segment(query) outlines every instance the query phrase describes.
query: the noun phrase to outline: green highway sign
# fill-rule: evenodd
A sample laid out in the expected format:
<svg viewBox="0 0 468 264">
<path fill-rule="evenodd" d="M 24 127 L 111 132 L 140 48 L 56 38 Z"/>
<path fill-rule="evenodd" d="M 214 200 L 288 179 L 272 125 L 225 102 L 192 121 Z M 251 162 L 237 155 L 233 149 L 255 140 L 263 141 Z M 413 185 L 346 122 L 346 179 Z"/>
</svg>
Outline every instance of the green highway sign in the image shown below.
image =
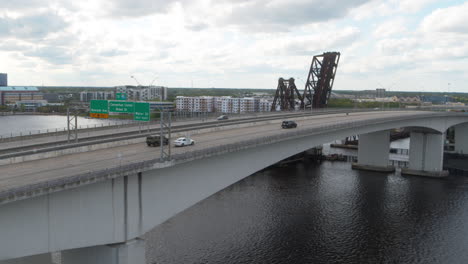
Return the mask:
<svg viewBox="0 0 468 264">
<path fill-rule="evenodd" d="M 108 101 L 106 100 L 91 100 L 90 105 L 90 113 L 107 114 L 109 113 L 108 108 Z"/>
<path fill-rule="evenodd" d="M 115 101 L 109 101 L 109 112 L 124 113 L 133 113 L 134 111 L 134 102 Z"/>
<path fill-rule="evenodd" d="M 127 100 L 127 93 L 116 93 L 116 100 Z"/>
<path fill-rule="evenodd" d="M 149 103 L 145 103 L 135 102 L 135 106 L 134 119 L 136 121 L 150 121 L 150 107 Z"/>
</svg>

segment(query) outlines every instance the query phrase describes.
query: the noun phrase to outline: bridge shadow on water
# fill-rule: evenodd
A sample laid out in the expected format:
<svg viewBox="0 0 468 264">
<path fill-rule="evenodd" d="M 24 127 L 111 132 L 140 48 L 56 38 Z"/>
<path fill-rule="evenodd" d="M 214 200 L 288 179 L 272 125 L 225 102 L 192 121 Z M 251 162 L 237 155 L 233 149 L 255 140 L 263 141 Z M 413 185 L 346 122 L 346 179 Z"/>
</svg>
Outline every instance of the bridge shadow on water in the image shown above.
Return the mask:
<svg viewBox="0 0 468 264">
<path fill-rule="evenodd" d="M 300 162 L 283 167 L 271 167 L 255 174 L 223 190 L 183 212 L 146 234 L 147 246 L 147 256 L 149 263 L 468 263 L 468 227 L 465 223 L 468 218 L 468 177 L 451 177 L 441 180 L 350 170 L 350 163 L 326 162 L 319 164 Z"/>
</svg>

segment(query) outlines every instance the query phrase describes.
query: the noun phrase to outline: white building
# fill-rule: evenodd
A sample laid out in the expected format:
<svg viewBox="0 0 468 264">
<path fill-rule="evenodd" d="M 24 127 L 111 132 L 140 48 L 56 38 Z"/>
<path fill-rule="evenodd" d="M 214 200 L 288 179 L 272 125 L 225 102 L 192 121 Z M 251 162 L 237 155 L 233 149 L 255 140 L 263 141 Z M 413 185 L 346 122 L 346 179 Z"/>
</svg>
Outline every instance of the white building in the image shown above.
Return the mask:
<svg viewBox="0 0 468 264">
<path fill-rule="evenodd" d="M 259 112 L 260 98 L 256 97 L 247 97 L 245 98 L 240 98 L 239 101 L 239 111 L 240 113 L 253 112 Z"/>
<path fill-rule="evenodd" d="M 214 112 L 215 110 L 214 103 L 215 105 L 215 98 L 210 96 L 193 97 L 177 96 L 176 99 L 176 109 L 177 111 L 186 112 Z"/>
<path fill-rule="evenodd" d="M 110 92 L 94 91 L 92 92 L 86 91 L 82 92 L 80 92 L 80 101 L 84 102 L 88 102 L 92 100 L 107 100 L 114 99 L 114 92 Z"/>
<path fill-rule="evenodd" d="M 119 86 L 115 87 L 117 93 L 127 93 L 127 100 L 145 101 L 157 99 L 162 100 L 167 100 L 168 88 L 161 86 L 133 86 L 127 85 L 125 86 Z"/>
<path fill-rule="evenodd" d="M 271 108 L 273 104 L 273 102 L 272 100 L 262 99 L 259 102 L 259 112 L 267 112 L 271 111 Z"/>
<path fill-rule="evenodd" d="M 256 97 L 235 98 L 229 97 L 217 97 L 216 100 L 216 111 L 224 113 L 237 113 L 256 112 L 260 112 L 260 98 Z"/>
<path fill-rule="evenodd" d="M 177 111 L 188 112 L 207 112 L 234 113 L 241 113 L 265 111 L 271 111 L 272 100 L 261 99 L 258 97 L 254 97 L 234 98 L 229 96 L 217 97 L 204 96 L 198 97 L 194 97 L 176 96 L 176 107 Z"/>
<path fill-rule="evenodd" d="M 16 101 L 16 103 L 15 104 L 18 109 L 24 108 L 24 111 L 28 112 L 35 111 L 36 111 L 38 107 L 40 107 L 48 105 L 48 102 L 45 100 L 22 100 L 20 101 Z"/>
</svg>

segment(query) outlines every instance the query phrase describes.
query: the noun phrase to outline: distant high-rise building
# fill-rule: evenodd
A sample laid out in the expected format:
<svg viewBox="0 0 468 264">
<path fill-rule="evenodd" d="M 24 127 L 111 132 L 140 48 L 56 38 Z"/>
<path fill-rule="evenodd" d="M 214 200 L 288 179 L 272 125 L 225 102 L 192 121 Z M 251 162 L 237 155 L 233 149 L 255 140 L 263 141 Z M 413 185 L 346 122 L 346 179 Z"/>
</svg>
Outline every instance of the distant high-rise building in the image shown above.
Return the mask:
<svg viewBox="0 0 468 264">
<path fill-rule="evenodd" d="M 7 74 L 5 73 L 0 73 L 0 86 L 8 86 L 8 81 Z"/>
<path fill-rule="evenodd" d="M 376 98 L 383 98 L 385 97 L 386 89 L 382 88 L 377 88 L 376 91 Z"/>
</svg>

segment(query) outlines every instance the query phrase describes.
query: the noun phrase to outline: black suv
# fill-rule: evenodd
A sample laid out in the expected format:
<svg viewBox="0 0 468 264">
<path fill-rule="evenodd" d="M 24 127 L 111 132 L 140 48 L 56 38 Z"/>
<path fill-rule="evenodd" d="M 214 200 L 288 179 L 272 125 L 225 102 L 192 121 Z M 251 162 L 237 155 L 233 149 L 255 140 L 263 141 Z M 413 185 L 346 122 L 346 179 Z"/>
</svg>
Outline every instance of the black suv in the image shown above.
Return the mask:
<svg viewBox="0 0 468 264">
<path fill-rule="evenodd" d="M 297 126 L 296 122 L 292 121 L 283 121 L 281 127 L 284 128 L 296 128 Z"/>
<path fill-rule="evenodd" d="M 160 135 L 149 135 L 151 136 L 147 136 L 146 141 L 147 145 L 150 146 L 156 147 L 161 145 L 160 143 L 161 139 Z M 169 144 L 169 139 L 164 136 L 163 139 L 164 146 L 165 145 Z"/>
</svg>

